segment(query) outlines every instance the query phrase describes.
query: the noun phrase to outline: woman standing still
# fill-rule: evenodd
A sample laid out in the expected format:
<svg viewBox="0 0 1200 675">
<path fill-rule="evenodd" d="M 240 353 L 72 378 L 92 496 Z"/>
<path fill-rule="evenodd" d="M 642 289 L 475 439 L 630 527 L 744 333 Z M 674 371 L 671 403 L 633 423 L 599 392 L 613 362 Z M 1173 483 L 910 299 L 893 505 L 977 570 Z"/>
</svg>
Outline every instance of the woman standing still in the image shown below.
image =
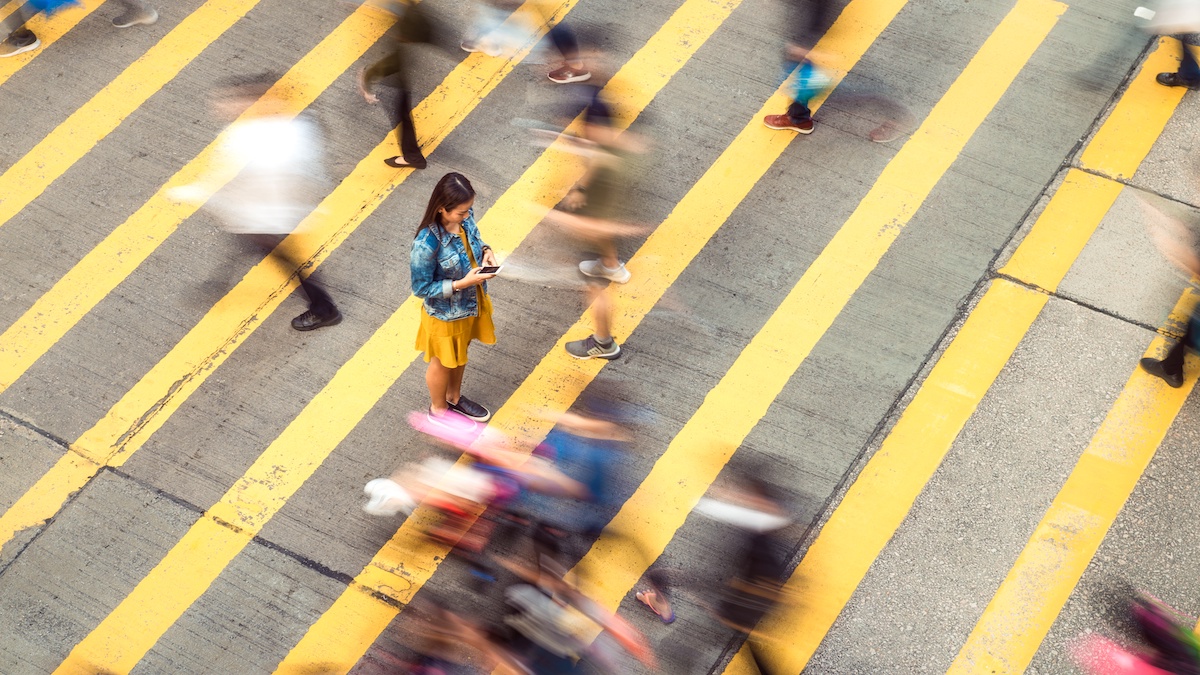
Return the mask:
<svg viewBox="0 0 1200 675">
<path fill-rule="evenodd" d="M 429 422 L 456 429 L 487 421 L 492 415 L 488 409 L 462 395 L 461 390 L 469 343 L 474 339 L 486 344 L 495 344 L 491 302 L 486 291 L 486 281 L 496 275 L 480 273 L 480 266 L 496 266 L 494 252 L 482 241 L 473 212 L 475 192 L 465 175 L 453 172 L 445 174 L 435 187 L 414 239 L 410 260 L 413 293 L 423 299 L 422 316 L 415 347 L 422 352 L 427 363 L 426 381 L 431 398 L 428 414 Z"/>
</svg>

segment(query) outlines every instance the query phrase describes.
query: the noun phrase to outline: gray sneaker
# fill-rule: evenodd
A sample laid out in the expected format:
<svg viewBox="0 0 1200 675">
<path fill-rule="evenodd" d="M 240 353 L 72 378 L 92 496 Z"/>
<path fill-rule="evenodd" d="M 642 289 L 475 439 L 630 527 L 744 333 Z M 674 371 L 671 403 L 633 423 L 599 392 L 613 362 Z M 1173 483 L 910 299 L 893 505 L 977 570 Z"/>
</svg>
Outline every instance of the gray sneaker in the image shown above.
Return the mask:
<svg viewBox="0 0 1200 675">
<path fill-rule="evenodd" d="M 579 265 L 580 272 L 589 277 L 604 278 L 619 284 L 625 284 L 630 280 L 631 274 L 625 267 L 623 263 L 618 263 L 617 268 L 607 268 L 599 259 L 582 261 Z"/>
<path fill-rule="evenodd" d="M 618 358 L 621 352 L 620 347 L 613 338 L 608 345 L 603 345 L 592 335 L 583 340 L 568 342 L 565 346 L 566 351 L 574 357 L 585 360 L 593 358 L 599 358 L 610 360 Z"/>
<path fill-rule="evenodd" d="M 11 37 L 0 43 L 0 58 L 10 57 L 34 50 L 41 46 L 40 40 L 34 36 L 32 40 L 16 41 Z"/>
<path fill-rule="evenodd" d="M 158 13 L 154 8 L 136 3 L 126 3 L 129 9 L 112 20 L 112 24 L 117 28 L 126 28 L 138 25 L 153 25 L 158 19 Z"/>
</svg>

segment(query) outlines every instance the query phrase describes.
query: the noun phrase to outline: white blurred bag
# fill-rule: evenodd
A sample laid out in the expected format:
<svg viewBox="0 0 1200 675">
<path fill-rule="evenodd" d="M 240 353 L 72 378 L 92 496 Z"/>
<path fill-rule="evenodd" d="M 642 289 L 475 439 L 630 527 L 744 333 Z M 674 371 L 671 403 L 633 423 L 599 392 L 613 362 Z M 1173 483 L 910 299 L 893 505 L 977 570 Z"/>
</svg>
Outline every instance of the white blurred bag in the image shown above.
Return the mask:
<svg viewBox="0 0 1200 675">
<path fill-rule="evenodd" d="M 1155 34 L 1164 35 L 1176 35 L 1200 32 L 1200 0 L 1161 0 L 1150 7 L 1153 13 L 1146 26 L 1147 30 Z"/>
</svg>

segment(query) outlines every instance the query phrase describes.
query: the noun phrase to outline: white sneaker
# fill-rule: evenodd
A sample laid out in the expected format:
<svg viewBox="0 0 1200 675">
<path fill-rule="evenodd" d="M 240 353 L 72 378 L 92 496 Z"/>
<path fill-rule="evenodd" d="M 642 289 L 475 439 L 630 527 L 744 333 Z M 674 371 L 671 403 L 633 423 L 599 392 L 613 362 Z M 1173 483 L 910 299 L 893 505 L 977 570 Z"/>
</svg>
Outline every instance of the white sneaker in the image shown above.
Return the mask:
<svg viewBox="0 0 1200 675">
<path fill-rule="evenodd" d="M 0 42 L 0 58 L 11 57 L 34 50 L 41 46 L 40 40 L 35 37 L 34 41 L 21 45 L 14 44 L 10 38 Z"/>
<path fill-rule="evenodd" d="M 602 264 L 600 259 L 583 261 L 579 265 L 580 272 L 589 277 L 605 278 L 619 284 L 625 284 L 630 280 L 631 274 L 625 267 L 623 263 L 619 263 L 616 268 L 609 268 Z"/>
<path fill-rule="evenodd" d="M 368 482 L 364 488 L 364 492 L 370 499 L 362 508 L 367 514 L 377 516 L 394 516 L 401 512 L 409 514 L 416 508 L 417 504 L 403 487 L 388 478 L 380 478 Z"/>
</svg>

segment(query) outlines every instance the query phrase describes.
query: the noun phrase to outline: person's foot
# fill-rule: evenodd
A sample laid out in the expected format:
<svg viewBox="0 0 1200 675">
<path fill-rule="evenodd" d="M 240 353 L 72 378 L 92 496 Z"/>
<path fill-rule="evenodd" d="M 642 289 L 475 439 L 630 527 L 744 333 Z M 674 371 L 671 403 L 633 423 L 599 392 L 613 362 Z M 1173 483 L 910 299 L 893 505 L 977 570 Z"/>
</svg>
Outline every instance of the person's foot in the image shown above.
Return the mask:
<svg viewBox="0 0 1200 675">
<path fill-rule="evenodd" d="M 1176 72 L 1163 72 L 1156 75 L 1156 81 L 1162 85 L 1172 87 L 1185 87 L 1191 90 L 1195 90 L 1200 89 L 1200 80 L 1187 80 L 1182 77 Z"/>
<path fill-rule="evenodd" d="M 1182 372 L 1169 372 L 1165 367 L 1163 361 L 1147 357 L 1140 360 L 1140 365 L 1143 370 L 1149 374 L 1164 380 L 1167 384 L 1173 388 L 1178 388 L 1183 385 L 1184 379 Z"/>
<path fill-rule="evenodd" d="M 501 48 L 493 41 L 485 38 L 480 40 L 463 40 L 460 44 L 460 49 L 466 52 L 471 53 L 482 52 L 492 57 L 499 56 L 502 52 Z"/>
<path fill-rule="evenodd" d="M 812 133 L 815 125 L 814 121 L 810 118 L 798 123 L 792 121 L 789 115 L 785 114 L 780 114 L 776 115 L 769 115 L 764 118 L 764 124 L 769 128 L 779 130 L 791 130 L 806 135 Z"/>
<path fill-rule="evenodd" d="M 300 331 L 310 331 L 323 327 L 335 325 L 341 322 L 342 318 L 341 312 L 335 309 L 333 314 L 328 316 L 322 317 L 310 310 L 309 310 L 294 318 L 291 323 L 294 329 Z"/>
<path fill-rule="evenodd" d="M 586 81 L 591 78 L 591 72 L 581 67 L 574 67 L 568 64 L 564 65 L 548 73 L 548 78 L 552 81 L 559 84 L 566 84 Z"/>
<path fill-rule="evenodd" d="M 899 128 L 892 121 L 887 121 L 871 131 L 868 136 L 872 142 L 881 143 L 887 143 L 899 138 L 902 134 Z"/>
<path fill-rule="evenodd" d="M 623 263 L 618 263 L 617 268 L 610 268 L 606 266 L 598 259 L 584 261 L 579 264 L 580 271 L 586 276 L 600 278 L 604 278 L 619 284 L 625 284 L 630 280 L 631 274 L 625 267 Z"/>
<path fill-rule="evenodd" d="M 474 421 L 453 410 L 449 409 L 439 413 L 432 410 L 432 408 L 426 413 L 427 421 L 430 423 L 456 433 L 468 433 L 475 429 L 477 425 Z"/>
<path fill-rule="evenodd" d="M 117 28 L 126 28 L 138 25 L 153 25 L 158 19 L 158 12 L 153 8 L 147 6 L 143 7 L 131 7 L 126 11 L 112 20 L 112 24 Z"/>
<path fill-rule="evenodd" d="M 492 414 L 486 407 L 471 400 L 464 396 L 460 395 L 457 403 L 448 403 L 450 410 L 458 413 L 476 422 L 485 423 L 491 418 Z"/>
<path fill-rule="evenodd" d="M 364 488 L 364 493 L 369 497 L 368 501 L 363 507 L 364 512 L 376 516 L 394 516 L 401 512 L 409 514 L 416 508 L 417 504 L 410 494 L 401 486 L 390 479 L 382 478 L 369 481 Z"/>
<path fill-rule="evenodd" d="M 394 156 L 384 160 L 385 165 L 395 168 L 411 168 L 416 170 L 425 169 L 427 166 L 427 160 L 424 158 L 408 160 L 401 156 Z"/>
<path fill-rule="evenodd" d="M 594 335 L 582 340 L 568 342 L 565 346 L 566 351 L 574 357 L 585 360 L 593 358 L 600 358 L 608 360 L 612 360 L 619 357 L 621 350 L 614 338 L 605 343 L 600 342 Z"/>
<path fill-rule="evenodd" d="M 0 43 L 0 58 L 10 57 L 34 50 L 41 46 L 40 40 L 30 32 L 31 39 L 19 39 L 12 36 Z"/>
<path fill-rule="evenodd" d="M 655 591 L 650 590 L 635 593 L 635 598 L 644 604 L 660 618 L 664 624 L 669 624 L 673 623 L 676 617 L 672 607 L 668 601 Z"/>
</svg>

